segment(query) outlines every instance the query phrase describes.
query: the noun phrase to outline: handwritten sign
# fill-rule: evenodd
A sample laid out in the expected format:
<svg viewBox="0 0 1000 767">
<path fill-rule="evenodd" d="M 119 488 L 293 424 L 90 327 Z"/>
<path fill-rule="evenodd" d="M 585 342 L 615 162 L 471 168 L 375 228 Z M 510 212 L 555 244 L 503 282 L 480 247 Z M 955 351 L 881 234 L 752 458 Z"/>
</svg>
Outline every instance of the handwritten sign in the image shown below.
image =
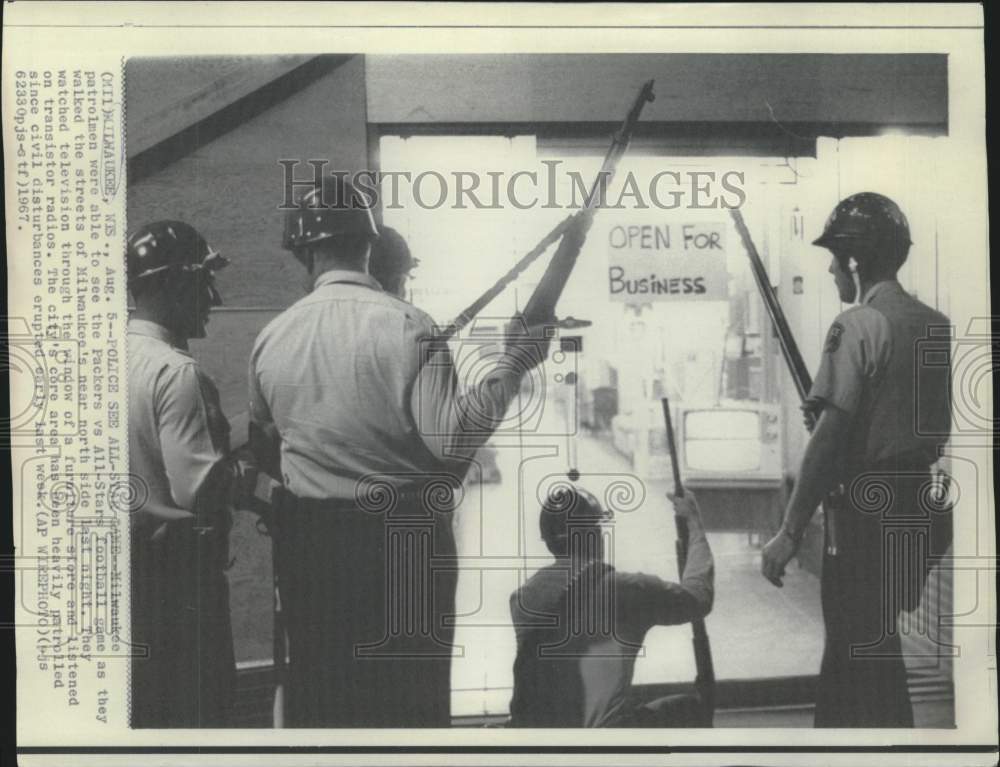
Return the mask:
<svg viewBox="0 0 1000 767">
<path fill-rule="evenodd" d="M 728 276 L 726 266 L 726 225 L 722 223 L 651 222 L 611 224 L 607 229 L 606 242 L 609 254 L 608 287 L 611 300 L 629 303 L 647 303 L 653 301 L 724 300 L 728 299 Z"/>
</svg>

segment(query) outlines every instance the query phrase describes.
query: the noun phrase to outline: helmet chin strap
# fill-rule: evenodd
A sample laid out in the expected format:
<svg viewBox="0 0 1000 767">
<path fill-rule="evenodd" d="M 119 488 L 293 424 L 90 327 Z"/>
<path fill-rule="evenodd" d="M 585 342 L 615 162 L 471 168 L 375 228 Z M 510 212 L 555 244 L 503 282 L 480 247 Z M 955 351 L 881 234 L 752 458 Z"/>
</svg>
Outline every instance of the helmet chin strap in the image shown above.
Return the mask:
<svg viewBox="0 0 1000 767">
<path fill-rule="evenodd" d="M 293 250 L 293 257 L 306 269 L 306 292 L 308 293 L 313 289 L 317 275 L 314 274 L 315 257 L 310 247 L 305 247 Z"/>
<path fill-rule="evenodd" d="M 848 260 L 848 270 L 854 285 L 854 299 L 851 303 L 857 303 L 861 298 L 861 283 L 858 271 L 858 263 L 853 257 Z"/>
</svg>

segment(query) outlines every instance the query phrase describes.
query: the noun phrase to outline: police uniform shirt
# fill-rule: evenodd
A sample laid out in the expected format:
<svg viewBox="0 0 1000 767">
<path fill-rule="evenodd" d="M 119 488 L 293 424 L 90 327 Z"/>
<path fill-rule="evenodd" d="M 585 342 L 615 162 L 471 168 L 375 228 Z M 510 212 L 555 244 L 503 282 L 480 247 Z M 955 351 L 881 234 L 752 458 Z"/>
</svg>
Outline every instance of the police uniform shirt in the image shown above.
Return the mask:
<svg viewBox="0 0 1000 767">
<path fill-rule="evenodd" d="M 221 410 L 216 387 L 188 352 L 176 346 L 166 328 L 149 321 L 131 319 L 128 324 L 129 412 L 129 450 L 130 472 L 142 482 L 150 500 L 168 507 L 193 510 L 199 490 L 215 466 L 227 457 L 229 425 Z"/>
<path fill-rule="evenodd" d="M 948 338 L 940 334 L 949 324 L 948 318 L 909 295 L 896 280 L 885 280 L 871 287 L 859 304 L 840 314 L 832 325 L 826 339 L 820 367 L 806 402 L 806 408 L 818 411 L 826 404 L 831 404 L 853 416 L 850 453 L 857 465 L 869 466 L 901 456 L 926 455 L 928 465 L 937 459 L 937 447 L 946 441 L 950 425 L 950 374 L 947 362 Z"/>
<path fill-rule="evenodd" d="M 317 277 L 314 290 L 268 324 L 257 338 L 250 360 L 249 380 L 251 416 L 260 425 L 273 424 L 281 437 L 281 470 L 286 488 L 300 499 L 355 498 L 358 478 L 378 474 L 394 484 L 404 484 L 428 473 L 445 471 L 455 455 L 470 455 L 488 436 L 481 424 L 499 422 L 519 386 L 519 375 L 509 370 L 494 377 L 476 392 L 475 402 L 461 395 L 451 356 L 447 349 L 429 355 L 429 345 L 437 330 L 431 318 L 416 307 L 383 291 L 373 277 L 363 272 L 332 270 Z M 466 441 L 471 413 L 479 436 Z"/>
</svg>

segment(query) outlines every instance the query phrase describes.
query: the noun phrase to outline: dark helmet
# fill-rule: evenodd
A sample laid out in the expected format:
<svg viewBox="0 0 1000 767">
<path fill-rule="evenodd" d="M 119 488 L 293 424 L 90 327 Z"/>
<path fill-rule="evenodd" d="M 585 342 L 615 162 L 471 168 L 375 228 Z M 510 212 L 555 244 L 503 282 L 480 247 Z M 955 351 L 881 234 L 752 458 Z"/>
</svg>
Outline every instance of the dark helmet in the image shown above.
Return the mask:
<svg viewBox="0 0 1000 767">
<path fill-rule="evenodd" d="M 565 542 L 568 538 L 570 529 L 577 528 L 597 527 L 612 520 L 614 514 L 605 510 L 595 496 L 586 490 L 575 485 L 560 483 L 551 490 L 542 507 L 539 521 L 541 536 L 550 547 L 565 548 Z"/>
<path fill-rule="evenodd" d="M 863 192 L 847 197 L 838 204 L 827 220 L 822 236 L 813 241 L 814 245 L 830 248 L 838 243 L 851 240 L 865 242 L 885 248 L 891 248 L 894 253 L 903 257 L 912 243 L 907 219 L 895 202 L 881 194 L 869 192 Z"/>
<path fill-rule="evenodd" d="M 295 250 L 329 238 L 347 234 L 363 234 L 371 241 L 377 240 L 378 232 L 368 200 L 350 181 L 339 175 L 323 177 L 322 184 L 309 189 L 299 198 L 294 207 L 286 211 L 282 246 L 288 250 Z"/>
<path fill-rule="evenodd" d="M 408 273 L 419 265 L 419 259 L 413 257 L 407 243 L 400 233 L 391 227 L 383 226 L 379 232 L 379 238 L 373 246 L 369 262 L 369 272 L 384 288 L 388 289 L 395 279 Z"/>
<path fill-rule="evenodd" d="M 126 252 L 128 283 L 133 289 L 137 282 L 155 274 L 172 269 L 195 271 L 206 269 L 211 272 L 225 267 L 230 261 L 210 246 L 202 235 L 190 225 L 182 221 L 166 220 L 140 226 L 127 237 Z M 221 299 L 214 287 L 209 285 L 214 301 L 221 305 Z"/>
</svg>

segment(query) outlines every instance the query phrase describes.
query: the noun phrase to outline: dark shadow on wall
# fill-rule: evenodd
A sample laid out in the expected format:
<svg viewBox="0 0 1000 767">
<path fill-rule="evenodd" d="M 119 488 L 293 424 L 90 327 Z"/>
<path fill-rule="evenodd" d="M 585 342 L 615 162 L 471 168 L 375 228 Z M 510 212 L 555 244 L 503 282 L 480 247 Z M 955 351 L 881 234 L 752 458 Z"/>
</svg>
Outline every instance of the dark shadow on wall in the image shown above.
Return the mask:
<svg viewBox="0 0 1000 767">
<path fill-rule="evenodd" d="M 128 183 L 132 184 L 142 180 L 226 133 L 240 126 L 329 73 L 350 59 L 353 55 L 322 55 L 308 58 L 247 93 L 232 100 L 220 100 L 215 109 L 211 107 L 210 93 L 213 83 L 191 94 L 191 100 L 204 102 L 201 110 L 192 109 L 194 121 L 130 155 L 128 161 Z M 148 62 L 130 62 L 126 69 L 126 98 L 127 104 L 136 97 L 129 90 L 129 68 Z M 218 85 L 220 90 L 232 85 L 232 75 L 219 78 Z"/>
</svg>

